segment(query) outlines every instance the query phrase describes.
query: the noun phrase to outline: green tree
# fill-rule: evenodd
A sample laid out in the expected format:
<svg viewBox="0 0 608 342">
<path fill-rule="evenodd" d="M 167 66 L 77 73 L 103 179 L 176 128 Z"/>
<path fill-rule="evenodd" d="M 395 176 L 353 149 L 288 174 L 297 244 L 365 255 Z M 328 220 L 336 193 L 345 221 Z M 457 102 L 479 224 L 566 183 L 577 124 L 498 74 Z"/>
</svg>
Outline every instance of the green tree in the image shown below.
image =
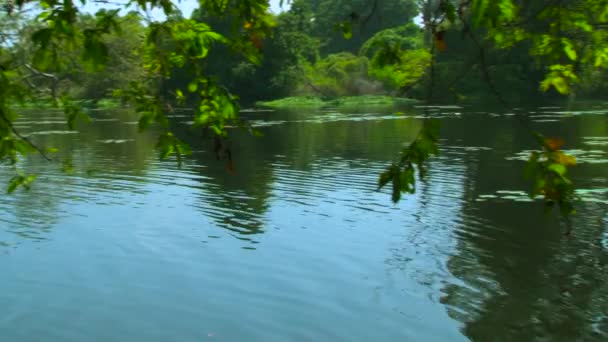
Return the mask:
<svg viewBox="0 0 608 342">
<path fill-rule="evenodd" d="M 597 68 L 606 68 L 606 32 L 603 28 L 608 21 L 608 1 L 598 0 L 533 3 L 524 1 L 504 0 L 494 1 L 484 0 L 462 1 L 435 0 L 419 2 L 432 51 L 440 54 L 451 48 L 446 43 L 446 32 L 450 29 L 458 31 L 469 41 L 476 56 L 475 63 L 485 84 L 504 106 L 510 107 L 498 89 L 488 63 L 487 45 L 491 45 L 497 49 L 511 49 L 523 45 L 529 54 L 545 65 L 543 78 L 540 83 L 540 89 L 546 91 L 553 89 L 562 94 L 568 94 L 580 81 L 581 65 L 592 65 Z M 565 216 L 573 213 L 574 189 L 568 175 L 568 167 L 574 165 L 574 158 L 559 150 L 564 141 L 554 138 L 546 138 L 536 132 L 530 131 L 538 140 L 542 152 L 531 154 L 526 172 L 532 183 L 530 196 L 542 195 L 549 209 L 556 204 Z M 412 173 L 414 164 L 421 170 L 426 159 L 437 150 L 431 147 L 436 143 L 435 129 L 430 126 L 422 130 L 419 139 L 403 150 L 399 163 L 392 164 L 380 178 L 380 188 L 391 181 L 393 185 L 393 199 L 398 200 L 401 192 L 411 192 L 415 183 Z M 430 95 L 432 95 L 435 81 L 435 64 L 440 58 L 433 56 L 429 78 Z M 525 128 L 531 130 L 526 118 L 520 113 L 518 117 Z"/>
<path fill-rule="evenodd" d="M 399 27 L 384 30 L 377 33 L 364 43 L 360 53 L 365 56 L 371 58 L 369 72 L 370 76 L 383 81 L 385 85 L 388 89 L 400 90 L 401 92 L 410 88 L 418 82 L 426 73 L 430 64 L 431 59 L 431 55 L 428 50 L 424 46 L 420 28 L 413 23 Z"/>
<path fill-rule="evenodd" d="M 272 35 L 262 40 L 253 42 L 258 46 L 261 57 L 260 61 L 252 61 L 221 48 L 211 52 L 209 58 L 205 63 L 205 67 L 209 74 L 215 76 L 219 81 L 238 95 L 242 104 L 250 104 L 260 100 L 265 100 L 290 95 L 298 86 L 303 76 L 302 66 L 306 63 L 313 62 L 318 58 L 318 41 L 306 33 L 306 18 L 307 14 L 293 6 L 288 12 L 280 14 L 274 18 L 276 25 L 273 30 Z M 233 24 L 234 18 L 225 18 L 217 24 L 220 30 L 228 35 L 233 34 Z M 206 17 L 197 12 L 192 17 L 199 21 L 207 21 Z"/>
<path fill-rule="evenodd" d="M 347 52 L 332 54 L 318 61 L 314 64 L 309 64 L 305 66 L 306 79 L 303 85 L 309 92 L 316 93 L 329 98 L 343 96 L 362 95 L 382 91 L 382 87 L 376 82 L 368 76 L 369 62 L 367 58 L 354 55 Z"/>
<path fill-rule="evenodd" d="M 327 54 L 345 51 L 357 54 L 363 43 L 376 33 L 384 29 L 400 26 L 410 23 L 417 14 L 417 10 L 415 2 L 411 0 L 356 0 L 352 1 L 340 0 L 321 0 L 319 1 L 310 1 L 314 14 L 313 35 L 322 39 L 322 53 Z M 343 32 L 348 32 L 350 39 L 344 39 Z M 294 0 L 294 4 L 299 2 Z"/>
</svg>

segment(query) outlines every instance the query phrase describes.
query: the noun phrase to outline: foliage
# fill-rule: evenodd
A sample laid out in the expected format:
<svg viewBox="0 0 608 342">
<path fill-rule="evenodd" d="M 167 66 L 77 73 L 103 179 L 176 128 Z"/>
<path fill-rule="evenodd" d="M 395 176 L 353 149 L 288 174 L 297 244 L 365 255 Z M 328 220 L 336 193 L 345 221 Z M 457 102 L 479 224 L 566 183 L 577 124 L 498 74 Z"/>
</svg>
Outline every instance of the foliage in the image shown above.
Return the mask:
<svg viewBox="0 0 608 342">
<path fill-rule="evenodd" d="M 367 94 L 376 92 L 379 87 L 368 75 L 369 62 L 367 58 L 362 56 L 356 56 L 347 52 L 330 55 L 318 61 L 314 64 L 309 64 L 304 67 L 306 78 L 304 86 L 321 95 L 329 98 L 341 96 Z"/>
<path fill-rule="evenodd" d="M 387 183 L 392 183 L 392 198 L 393 202 L 398 202 L 401 198 L 401 193 L 414 193 L 416 190 L 416 182 L 415 171 L 418 170 L 419 179 L 424 179 L 426 172 L 426 163 L 430 156 L 438 153 L 439 125 L 438 121 L 427 119 L 415 140 L 402 151 L 400 159 L 397 163 L 393 163 L 389 168 L 380 175 L 378 183 L 378 189 L 383 188 Z"/>
<path fill-rule="evenodd" d="M 486 50 L 487 43 L 491 43 L 497 49 L 515 49 L 523 46 L 534 57 L 546 66 L 539 86 L 542 91 L 553 89 L 562 94 L 569 94 L 581 80 L 580 73 L 589 69 L 580 66 L 606 67 L 606 33 L 605 26 L 608 22 L 608 2 L 604 0 L 542 2 L 530 2 L 510 0 L 491 1 L 487 0 L 457 1 L 422 1 L 424 21 L 432 39 L 433 49 L 442 53 L 448 49 L 445 38 L 447 30 L 459 31 L 470 39 L 470 45 L 478 56 L 477 64 L 481 75 L 488 88 L 497 96 L 499 101 L 506 105 L 505 101 L 496 87 L 490 72 Z M 527 166 L 526 176 L 534 181 L 530 196 L 543 195 L 547 207 L 557 204 L 565 217 L 573 213 L 574 188 L 568 176 L 568 167 L 575 164 L 574 158 L 558 150 L 563 142 L 558 139 L 546 139 L 536 132 L 543 151 L 532 153 Z M 413 187 L 412 166 L 392 165 L 380 178 L 380 186 L 393 180 L 393 199 L 398 201 L 401 191 L 411 192 Z M 403 65 L 393 47 L 382 59 L 396 66 Z M 435 74 L 431 73 L 431 95 Z M 403 156 L 410 155 L 404 151 Z"/>
<path fill-rule="evenodd" d="M 358 0 L 310 0 L 314 13 L 314 21 L 312 31 L 312 35 L 322 40 L 322 53 L 329 54 L 345 51 L 353 53 L 357 53 L 364 42 L 383 29 L 392 28 L 410 23 L 417 13 L 415 1 L 411 0 L 390 0 L 380 1 Z M 303 0 L 295 0 L 293 4 L 305 1 Z M 345 35 L 349 39 L 344 39 Z"/>
<path fill-rule="evenodd" d="M 85 117 L 66 92 L 69 87 L 60 87 L 60 83 L 67 80 L 82 84 L 78 78 L 82 71 L 100 78 L 86 77 L 92 86 L 99 86 L 92 93 L 98 94 L 109 88 L 99 84 L 106 80 L 113 87 L 119 86 L 115 94 L 132 103 L 140 115 L 139 126 L 142 130 L 153 124 L 159 124 L 167 130 L 159 138 L 158 148 L 163 158 L 176 153 L 178 160 L 189 151 L 169 130 L 165 110 L 166 96 L 158 92 L 160 82 L 177 69 L 185 70 L 190 76 L 186 89 L 177 89 L 172 96 L 177 100 L 194 102 L 194 125 L 209 127 L 218 135 L 225 136 L 227 123 L 239 123 L 237 98 L 205 74 L 200 63 L 205 60 L 214 45 L 221 44 L 231 47 L 252 63 L 260 63 L 260 53 L 255 40 L 268 36 L 274 21 L 269 13 L 267 1 L 241 1 L 229 8 L 224 1 L 206 1 L 201 7 L 218 16 L 229 12 L 238 14 L 238 25 L 245 28 L 240 35 L 229 39 L 211 29 L 208 25 L 192 20 L 171 20 L 176 10 L 170 1 L 138 1 L 136 6 L 142 9 L 159 8 L 169 17 L 164 22 L 148 21 L 146 31 L 142 30 L 137 15 L 129 15 L 122 20 L 118 10 L 100 10 L 93 16 L 82 16 L 77 5 L 70 0 L 60 2 L 44 0 L 29 2 L 33 6 L 38 5 L 38 13 L 34 21 L 23 31 L 25 44 L 9 44 L 0 46 L 0 146 L 1 158 L 16 163 L 19 155 L 23 155 L 32 150 L 32 145 L 15 130 L 11 123 L 17 118 L 11 107 L 14 103 L 35 97 L 38 89 L 50 83 L 52 88 L 50 93 L 56 104 L 64 109 L 69 127 L 73 128 L 77 117 Z M 10 191 L 21 185 L 28 185 L 33 178 L 18 176 L 11 182 Z M 125 71 L 109 65 L 113 55 L 124 58 Z M 123 28 L 128 28 L 133 44 L 125 43 L 120 37 Z M 49 82 L 30 82 L 30 77 L 19 77 L 27 69 L 35 77 Z M 115 75 L 130 78 L 127 85 L 111 78 Z M 130 73 L 138 63 L 142 66 L 137 77 Z M 18 0 L 14 5 L 19 12 L 24 4 Z M 3 36 L 9 32 L 2 26 Z M 12 10 L 4 14 L 12 17 Z"/>
<path fill-rule="evenodd" d="M 371 76 L 385 82 L 392 88 L 405 88 L 413 84 L 426 75 L 427 70 L 431 63 L 432 56 L 425 48 L 411 51 L 401 51 L 381 50 L 377 52 L 371 62 L 371 67 L 369 72 Z M 386 62 L 389 57 L 392 62 Z"/>
<path fill-rule="evenodd" d="M 568 168 L 576 164 L 576 158 L 561 151 L 560 148 L 564 143 L 563 139 L 555 138 L 546 138 L 537 133 L 537 138 L 542 147 L 542 151 L 532 152 L 524 171 L 524 177 L 532 181 L 532 186 L 529 195 L 533 198 L 539 195 L 543 196 L 546 205 L 548 209 L 557 204 L 563 216 L 568 216 L 575 212 L 574 205 L 575 197 L 573 184 L 569 176 Z"/>
<path fill-rule="evenodd" d="M 252 59 L 240 53 L 234 53 L 243 49 L 243 44 L 230 44 L 214 47 L 207 58 L 199 65 L 209 77 L 239 95 L 240 104 L 248 104 L 261 100 L 266 100 L 289 95 L 296 89 L 300 82 L 303 74 L 301 66 L 306 62 L 313 62 L 317 59 L 318 41 L 306 34 L 307 10 L 294 8 L 292 11 L 275 16 L 270 16 L 273 20 L 273 33 L 264 37 L 257 35 L 244 36 L 245 27 L 235 26 L 234 23 L 240 20 L 238 13 L 226 13 L 218 17 L 215 13 L 201 9 L 196 10 L 192 15 L 192 19 L 209 24 L 212 29 L 230 39 L 238 39 L 253 44 L 258 58 Z M 171 78 L 164 81 L 166 91 L 173 91 L 191 77 L 189 73 L 178 70 L 174 70 Z"/>
<path fill-rule="evenodd" d="M 360 54 L 371 58 L 380 50 L 416 50 L 424 47 L 422 31 L 420 27 L 413 23 L 408 23 L 408 24 L 392 28 L 389 28 L 378 32 L 369 39 L 363 43 L 360 50 Z"/>
<path fill-rule="evenodd" d="M 608 0 L 578 0 L 539 2 L 508 0 L 490 1 L 486 0 L 459 1 L 454 3 L 442 0 L 437 8 L 434 22 L 429 24 L 434 32 L 441 32 L 443 22 L 448 21 L 458 26 L 470 36 L 474 29 L 483 37 L 499 48 L 511 48 L 521 45 L 526 46 L 530 54 L 548 66 L 540 88 L 545 91 L 552 88 L 563 94 L 570 92 L 572 86 L 579 82 L 578 73 L 583 65 L 592 65 L 596 68 L 606 68 L 608 61 L 608 33 L 604 27 L 608 22 Z"/>
<path fill-rule="evenodd" d="M 29 190 L 30 187 L 36 178 L 36 175 L 24 175 L 20 173 L 16 175 L 15 175 L 9 182 L 7 190 L 8 194 L 14 192 L 17 188 L 21 186 L 22 187 Z"/>
<path fill-rule="evenodd" d="M 362 45 L 360 55 L 367 56 L 370 60 L 369 75 L 374 78 L 383 82 L 388 89 L 400 89 L 405 88 L 416 82 L 425 75 L 430 64 L 431 60 L 431 55 L 428 50 L 424 48 L 420 28 L 411 23 L 400 27 L 383 30 L 377 33 Z"/>
</svg>

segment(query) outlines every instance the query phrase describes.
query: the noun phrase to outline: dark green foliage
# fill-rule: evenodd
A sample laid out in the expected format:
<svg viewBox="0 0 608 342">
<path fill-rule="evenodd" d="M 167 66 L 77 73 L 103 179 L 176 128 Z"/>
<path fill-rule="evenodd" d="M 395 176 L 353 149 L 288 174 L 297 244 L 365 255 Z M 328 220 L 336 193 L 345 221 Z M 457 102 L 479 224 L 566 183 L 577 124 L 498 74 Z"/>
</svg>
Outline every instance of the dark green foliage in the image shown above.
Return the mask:
<svg viewBox="0 0 608 342">
<path fill-rule="evenodd" d="M 345 51 L 357 53 L 365 41 L 381 30 L 400 26 L 410 23 L 417 14 L 415 1 L 409 0 L 387 0 L 383 1 L 351 0 L 323 0 L 319 1 L 311 1 L 314 14 L 314 22 L 312 32 L 313 36 L 319 37 L 322 42 L 322 53 L 327 54 Z M 293 3 L 304 2 L 306 0 L 300 0 Z"/>
<path fill-rule="evenodd" d="M 275 18 L 273 33 L 265 38 L 249 33 L 250 29 L 248 21 L 241 26 L 236 24 L 242 23 L 241 19 L 232 12 L 228 12 L 219 17 L 211 13 L 200 10 L 194 12 L 192 18 L 198 21 L 208 22 L 213 29 L 238 42 L 217 47 L 201 67 L 219 83 L 225 86 L 239 96 L 241 104 L 250 104 L 259 100 L 266 100 L 290 95 L 299 85 L 303 75 L 302 64 L 308 61 L 313 61 L 317 59 L 318 41 L 307 34 L 311 12 L 304 6 L 297 7 L 295 3 L 291 11 L 279 15 Z M 253 49 L 249 57 L 234 52 L 244 50 L 248 51 Z M 172 79 L 170 83 L 182 83 L 178 81 Z"/>
</svg>

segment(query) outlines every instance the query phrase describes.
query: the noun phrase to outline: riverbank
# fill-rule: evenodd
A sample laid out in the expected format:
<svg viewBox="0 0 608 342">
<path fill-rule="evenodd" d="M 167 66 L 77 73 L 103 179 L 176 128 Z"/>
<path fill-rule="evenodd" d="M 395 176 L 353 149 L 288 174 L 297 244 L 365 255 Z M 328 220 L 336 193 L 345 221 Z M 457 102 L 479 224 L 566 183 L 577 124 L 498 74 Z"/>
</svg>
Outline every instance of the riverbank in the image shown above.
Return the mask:
<svg viewBox="0 0 608 342">
<path fill-rule="evenodd" d="M 111 98 L 96 100 L 75 100 L 74 102 L 79 105 L 86 108 L 109 109 L 113 109 L 121 107 L 121 104 L 119 100 Z M 33 100 L 22 103 L 14 103 L 12 106 L 16 108 L 26 109 L 57 108 L 57 107 L 51 98 L 45 98 L 43 99 Z"/>
</svg>

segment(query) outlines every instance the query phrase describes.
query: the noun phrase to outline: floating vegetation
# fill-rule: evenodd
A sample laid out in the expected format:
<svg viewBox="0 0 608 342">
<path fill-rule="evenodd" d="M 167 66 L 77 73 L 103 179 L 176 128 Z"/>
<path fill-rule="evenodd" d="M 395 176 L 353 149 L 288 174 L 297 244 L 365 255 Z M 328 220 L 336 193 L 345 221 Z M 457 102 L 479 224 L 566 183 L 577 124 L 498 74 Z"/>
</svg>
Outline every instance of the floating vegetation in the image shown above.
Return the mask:
<svg viewBox="0 0 608 342">
<path fill-rule="evenodd" d="M 340 97 L 333 99 L 326 100 L 315 96 L 294 96 L 272 101 L 265 101 L 257 102 L 256 106 L 275 108 L 323 108 L 334 107 L 338 108 L 351 107 L 359 108 L 363 106 L 383 106 L 406 105 L 418 102 L 417 100 L 405 98 L 386 96 L 364 95 L 360 96 L 350 96 Z"/>
<path fill-rule="evenodd" d="M 579 189 L 575 190 L 575 192 L 582 202 L 587 202 L 600 203 L 604 204 L 608 204 L 608 188 L 600 188 L 596 189 Z"/>
<path fill-rule="evenodd" d="M 107 144 L 119 144 L 136 141 L 133 139 L 108 139 L 106 140 L 97 140 L 97 142 Z"/>
<path fill-rule="evenodd" d="M 569 150 L 563 150 L 564 153 L 575 157 L 577 164 L 587 163 L 590 164 L 599 164 L 608 163 L 608 152 L 601 150 L 592 150 L 573 149 Z M 540 151 L 534 150 L 524 150 L 510 157 L 506 157 L 505 159 L 510 160 L 524 161 L 527 162 L 529 158 L 531 153 Z"/>
<path fill-rule="evenodd" d="M 320 108 L 328 104 L 319 97 L 309 96 L 302 96 L 300 97 L 289 97 L 277 100 L 271 101 L 262 101 L 255 104 L 258 106 L 276 108 Z"/>
<path fill-rule="evenodd" d="M 416 105 L 415 108 L 423 108 L 442 109 L 463 109 L 464 107 L 456 105 Z"/>
<path fill-rule="evenodd" d="M 533 120 L 534 122 L 539 123 L 545 123 L 554 122 L 558 122 L 561 120 L 555 119 L 541 119 L 539 120 Z"/>
<path fill-rule="evenodd" d="M 98 122 L 116 122 L 120 120 L 116 118 L 115 118 L 91 118 L 91 121 Z"/>
<path fill-rule="evenodd" d="M 596 110 L 574 111 L 566 111 L 568 110 L 560 111 L 543 111 L 539 113 L 549 114 L 552 114 L 565 116 L 569 116 L 590 115 L 601 115 L 608 114 L 608 109 L 601 109 L 600 110 Z"/>
<path fill-rule="evenodd" d="M 446 148 L 458 150 L 458 149 L 470 152 L 489 151 L 490 151 L 493 149 L 489 147 L 475 146 L 446 146 Z"/>
<path fill-rule="evenodd" d="M 78 131 L 60 130 L 50 130 L 46 131 L 41 131 L 29 133 L 28 135 L 62 135 L 72 134 L 76 134 L 80 133 Z"/>
<path fill-rule="evenodd" d="M 583 140 L 583 144 L 594 146 L 608 146 L 608 137 L 584 137 Z"/>
<path fill-rule="evenodd" d="M 474 200 L 477 202 L 483 202 L 491 200 L 505 200 L 519 202 L 532 202 L 537 199 L 541 199 L 544 197 L 540 195 L 535 198 L 530 198 L 528 194 L 524 191 L 518 190 L 499 190 L 492 194 L 486 194 L 480 195 Z"/>
<path fill-rule="evenodd" d="M 492 194 L 483 194 L 478 196 L 475 200 L 476 202 L 497 201 L 531 202 L 537 200 L 541 200 L 544 196 L 539 195 L 531 199 L 527 192 L 520 190 L 498 190 Z M 575 194 L 581 202 L 608 204 L 608 188 L 600 188 L 596 189 L 576 189 Z"/>
<path fill-rule="evenodd" d="M 274 121 L 255 120 L 248 122 L 254 127 L 262 127 L 280 125 L 286 123 L 287 121 L 276 120 Z"/>
</svg>

